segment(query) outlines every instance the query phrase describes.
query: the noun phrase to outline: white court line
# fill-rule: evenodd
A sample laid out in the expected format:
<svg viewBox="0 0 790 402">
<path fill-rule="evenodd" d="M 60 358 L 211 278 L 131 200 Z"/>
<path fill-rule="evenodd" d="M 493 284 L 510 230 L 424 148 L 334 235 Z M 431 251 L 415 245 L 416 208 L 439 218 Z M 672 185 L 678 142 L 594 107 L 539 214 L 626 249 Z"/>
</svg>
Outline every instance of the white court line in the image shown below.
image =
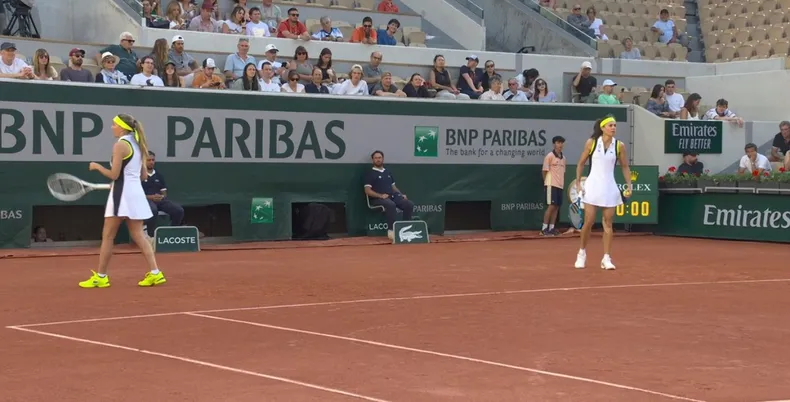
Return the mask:
<svg viewBox="0 0 790 402">
<path fill-rule="evenodd" d="M 587 378 L 530 368 L 474 358 L 426 350 L 391 344 L 349 337 L 279 326 L 208 315 L 196 313 L 187 313 L 187 315 L 260 327 L 315 336 L 354 342 L 387 348 L 407 351 L 472 362 L 477 363 L 533 373 L 566 379 L 590 383 L 627 390 L 645 393 L 664 397 L 677 400 L 697 402 L 705 402 L 703 401 L 624 385 Z"/>
<path fill-rule="evenodd" d="M 107 347 L 118 349 L 180 361 L 206 367 L 242 374 L 258 377 L 327 392 L 374 402 L 391 402 L 386 400 L 370 397 L 341 390 L 271 375 L 231 367 L 169 354 L 162 353 L 115 344 L 96 341 L 37 330 L 30 329 L 11 326 L 6 328 L 24 331 L 46 336 Z"/>
<path fill-rule="evenodd" d="M 611 285 L 574 287 L 549 288 L 465 293 L 405 296 L 397 297 L 348 300 L 263 306 L 174 312 L 137 315 L 83 319 L 14 325 L 13 327 L 21 328 L 82 323 L 172 316 L 193 313 L 197 314 L 242 311 L 297 308 L 383 302 L 442 299 L 449 298 L 465 298 L 470 297 L 493 296 L 570 291 L 600 290 L 638 288 L 689 286 L 720 285 L 733 284 L 749 284 L 790 282 L 790 278 L 782 278 L 780 279 L 744 280 L 726 281 L 690 282 Z"/>
</svg>

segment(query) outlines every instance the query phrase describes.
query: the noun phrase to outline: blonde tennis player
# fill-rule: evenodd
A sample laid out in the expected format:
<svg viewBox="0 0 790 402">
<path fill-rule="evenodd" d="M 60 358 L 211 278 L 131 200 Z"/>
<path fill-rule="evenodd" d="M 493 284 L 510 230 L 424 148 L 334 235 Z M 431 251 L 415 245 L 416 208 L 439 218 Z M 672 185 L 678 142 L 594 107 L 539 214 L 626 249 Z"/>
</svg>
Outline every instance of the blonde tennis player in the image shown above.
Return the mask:
<svg viewBox="0 0 790 402">
<path fill-rule="evenodd" d="M 112 181 L 111 187 L 106 206 L 98 270 L 92 272 L 92 276 L 78 285 L 84 288 L 103 288 L 111 286 L 107 271 L 112 254 L 115 238 L 121 223 L 125 220 L 131 237 L 141 250 L 150 270 L 137 285 L 147 287 L 162 284 L 167 282 L 162 272 L 158 269 L 151 244 L 147 241 L 143 233 L 143 221 L 153 216 L 142 187 L 142 181 L 147 178 L 146 160 L 148 153 L 147 141 L 141 123 L 130 115 L 120 114 L 113 119 L 112 134 L 119 140 L 113 145 L 111 167 L 108 169 L 92 161 L 89 166 L 90 171 L 97 171 Z"/>
<path fill-rule="evenodd" d="M 630 169 L 625 144 L 615 138 L 616 130 L 616 122 L 613 117 L 608 116 L 595 122 L 593 136 L 587 140 L 576 169 L 576 191 L 580 194 L 584 209 L 584 222 L 581 232 L 581 245 L 576 258 L 575 268 L 585 268 L 586 262 L 586 249 L 598 208 L 602 210 L 602 224 L 604 229 L 603 242 L 604 254 L 601 264 L 601 268 L 608 270 L 616 269 L 610 256 L 613 234 L 613 219 L 616 207 L 623 203 L 623 198 L 631 197 L 632 185 L 630 178 Z M 627 184 L 626 190 L 622 194 L 617 185 L 614 174 L 614 168 L 619 161 Z M 583 185 L 580 181 L 585 163 L 590 160 L 590 172 Z"/>
</svg>

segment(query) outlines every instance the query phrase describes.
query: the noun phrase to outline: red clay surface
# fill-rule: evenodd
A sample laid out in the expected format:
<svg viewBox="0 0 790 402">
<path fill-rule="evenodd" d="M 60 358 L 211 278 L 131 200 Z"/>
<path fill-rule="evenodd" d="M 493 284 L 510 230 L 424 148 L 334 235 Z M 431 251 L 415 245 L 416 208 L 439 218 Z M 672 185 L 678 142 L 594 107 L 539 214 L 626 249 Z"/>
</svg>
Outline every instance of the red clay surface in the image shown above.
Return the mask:
<svg viewBox="0 0 790 402">
<path fill-rule="evenodd" d="M 372 246 L 220 251 L 158 256 L 168 284 L 147 290 L 135 287 L 143 272 L 140 255 L 116 255 L 111 266 L 112 288 L 85 290 L 76 286 L 96 263 L 96 256 L 0 259 L 0 271 L 6 274 L 0 298 L 0 401 L 349 401 L 361 399 L 336 392 L 345 392 L 383 401 L 757 401 L 790 399 L 790 323 L 787 319 L 790 294 L 787 245 L 647 237 L 624 237 L 615 239 L 615 272 L 598 269 L 600 238 L 593 239 L 586 270 L 572 269 L 578 239 L 554 239 L 397 246 Z M 231 310 L 110 320 L 103 318 L 212 310 Z M 28 324 L 84 319 L 99 320 L 24 327 Z M 43 334 L 5 327 L 20 326 Z M 274 376 L 305 384 L 285 383 Z"/>
</svg>

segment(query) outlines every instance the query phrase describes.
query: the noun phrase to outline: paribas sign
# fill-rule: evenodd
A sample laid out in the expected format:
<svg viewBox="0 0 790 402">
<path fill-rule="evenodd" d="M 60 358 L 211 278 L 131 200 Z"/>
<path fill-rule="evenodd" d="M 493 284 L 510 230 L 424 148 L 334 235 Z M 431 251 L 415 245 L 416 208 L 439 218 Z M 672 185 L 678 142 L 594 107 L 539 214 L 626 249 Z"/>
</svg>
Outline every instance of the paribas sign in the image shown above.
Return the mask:
<svg viewBox="0 0 790 402">
<path fill-rule="evenodd" d="M 790 210 L 779 211 L 771 208 L 757 209 L 744 209 L 742 205 L 738 205 L 736 209 L 732 209 L 720 208 L 713 204 L 706 204 L 704 207 L 703 224 L 706 226 L 717 226 L 751 228 L 782 229 L 786 229 L 790 228 Z"/>
</svg>

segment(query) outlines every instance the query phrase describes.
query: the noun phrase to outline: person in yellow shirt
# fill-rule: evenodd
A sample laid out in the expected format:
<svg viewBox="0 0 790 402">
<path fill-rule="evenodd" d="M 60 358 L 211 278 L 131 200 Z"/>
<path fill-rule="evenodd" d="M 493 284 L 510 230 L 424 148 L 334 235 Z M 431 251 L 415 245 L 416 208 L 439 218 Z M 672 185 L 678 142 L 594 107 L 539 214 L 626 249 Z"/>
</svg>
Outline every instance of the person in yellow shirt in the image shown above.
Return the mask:
<svg viewBox="0 0 790 402">
<path fill-rule="evenodd" d="M 561 234 L 555 228 L 556 223 L 559 211 L 563 201 L 563 195 L 564 181 L 566 166 L 566 160 L 562 152 L 565 140 L 562 136 L 556 136 L 552 138 L 553 150 L 544 159 L 542 171 L 543 177 L 545 198 L 547 206 L 540 235 L 543 236 L 556 236 Z"/>
</svg>

